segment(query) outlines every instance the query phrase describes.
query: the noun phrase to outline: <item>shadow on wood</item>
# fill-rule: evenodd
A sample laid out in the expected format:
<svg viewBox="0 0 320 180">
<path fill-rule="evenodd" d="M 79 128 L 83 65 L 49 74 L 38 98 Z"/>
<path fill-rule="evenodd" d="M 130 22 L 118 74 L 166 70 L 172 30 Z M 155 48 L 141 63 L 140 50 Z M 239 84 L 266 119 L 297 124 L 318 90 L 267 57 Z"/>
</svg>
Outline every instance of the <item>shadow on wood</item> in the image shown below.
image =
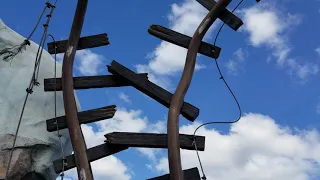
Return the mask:
<svg viewBox="0 0 320 180">
<path fill-rule="evenodd" d="M 228 25 L 231 28 L 236 31 L 240 28 L 243 24 L 242 20 L 236 16 L 231 12 L 227 9 L 226 9 L 222 11 L 222 13 L 218 15 L 218 18 Z M 209 11 L 215 6 L 216 2 L 215 0 L 195 0 L 198 2 L 203 6 Z"/>
<path fill-rule="evenodd" d="M 78 44 L 77 49 L 78 50 L 84 49 L 97 47 L 107 45 L 109 44 L 109 40 L 107 34 L 105 33 L 96 35 L 81 37 L 79 40 Z M 56 41 L 57 48 L 56 53 L 64 53 L 66 50 L 67 44 L 67 40 L 64 40 L 60 41 Z M 51 42 L 47 44 L 49 54 L 53 54 L 55 53 L 55 49 L 54 42 Z"/>
<path fill-rule="evenodd" d="M 200 176 L 198 169 L 199 168 L 194 167 L 196 168 L 186 169 L 188 170 L 183 170 L 184 175 L 184 179 L 187 180 L 199 180 L 201 179 Z M 161 176 L 149 179 L 146 180 L 170 180 L 170 174 L 166 174 L 166 175 Z"/>
<path fill-rule="evenodd" d="M 167 138 L 167 134 L 145 133 L 141 133 L 121 132 L 112 132 L 114 133 L 109 133 L 104 136 L 108 139 L 105 141 L 109 144 L 125 146 L 130 147 L 157 148 L 167 148 L 168 146 Z M 183 149 L 191 150 L 195 150 L 195 148 L 193 144 L 193 135 L 190 135 L 180 134 L 180 148 Z M 198 150 L 200 151 L 204 151 L 205 147 L 205 137 L 203 136 L 196 136 L 196 141 Z"/>
<path fill-rule="evenodd" d="M 102 158 L 119 152 L 125 150 L 129 147 L 111 145 L 107 145 L 105 142 L 104 144 L 98 145 L 98 146 L 87 149 L 87 153 L 88 161 L 91 162 Z M 66 163 L 67 163 L 64 169 L 65 171 L 73 168 L 76 167 L 74 156 L 75 155 L 68 155 L 70 156 L 66 156 Z M 54 161 L 53 164 L 55 172 L 58 173 L 62 172 L 62 159 L 60 159 Z"/>
<path fill-rule="evenodd" d="M 94 122 L 106 119 L 109 119 L 113 117 L 116 111 L 116 106 L 114 105 L 110 105 L 112 106 L 107 106 L 100 108 L 90 110 L 81 112 L 78 112 L 79 125 L 80 124 L 85 124 Z M 47 131 L 50 132 L 52 132 L 57 130 L 57 126 L 55 118 L 51 119 L 46 120 L 47 127 Z M 68 128 L 67 126 L 66 117 L 64 116 L 60 116 L 62 117 L 57 117 L 58 127 L 60 130 L 63 129 Z"/>
<path fill-rule="evenodd" d="M 172 30 L 161 26 L 159 25 L 151 25 L 148 31 L 150 34 L 161 39 L 169 42 L 182 47 L 187 48 L 188 48 L 192 38 L 188 36 Z M 205 55 L 209 57 L 216 58 L 216 60 L 219 56 L 221 49 L 220 47 L 214 46 L 210 44 L 205 42 L 201 42 L 200 46 L 198 50 L 198 53 Z"/>
<path fill-rule="evenodd" d="M 113 60 L 111 64 L 111 66 L 107 66 L 109 72 L 126 80 L 131 82 L 133 87 L 145 94 L 147 95 L 161 104 L 168 108 L 170 107 L 171 100 L 173 95 L 169 92 L 155 84 L 144 78 L 142 78 L 136 73 L 127 68 L 114 60 Z M 199 109 L 188 103 L 184 102 L 180 112 L 182 116 L 191 121 L 193 121 L 198 117 L 199 113 Z"/>
<path fill-rule="evenodd" d="M 73 78 L 74 84 L 74 89 L 80 90 L 81 89 L 100 88 L 113 87 L 132 86 L 132 83 L 120 77 L 112 75 L 104 75 L 100 76 L 89 76 L 75 77 Z M 47 78 L 49 79 L 44 79 L 44 91 L 54 91 L 56 88 L 56 91 L 62 91 L 61 78 L 56 78 L 56 84 L 55 82 L 55 78 Z M 142 73 L 136 75 L 140 77 L 147 79 L 147 73 Z"/>
</svg>

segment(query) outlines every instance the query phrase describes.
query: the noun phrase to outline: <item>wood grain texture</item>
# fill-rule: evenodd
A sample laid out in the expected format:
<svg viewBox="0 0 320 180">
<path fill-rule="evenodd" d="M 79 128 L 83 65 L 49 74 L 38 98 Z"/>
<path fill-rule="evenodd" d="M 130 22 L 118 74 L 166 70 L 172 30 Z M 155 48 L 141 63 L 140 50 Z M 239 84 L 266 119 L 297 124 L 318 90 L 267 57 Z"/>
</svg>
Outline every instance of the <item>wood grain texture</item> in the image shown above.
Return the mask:
<svg viewBox="0 0 320 180">
<path fill-rule="evenodd" d="M 116 106 L 114 105 L 110 105 L 112 106 L 107 106 L 100 108 L 90 110 L 81 112 L 78 112 L 79 125 L 80 124 L 85 124 L 95 122 L 100 120 L 109 119 L 113 117 L 116 111 Z M 47 131 L 50 132 L 56 131 L 57 129 L 57 125 L 58 123 L 58 127 L 61 131 L 61 129 L 69 128 L 67 126 L 66 117 L 64 116 L 59 116 L 61 117 L 57 117 L 57 124 L 55 118 L 50 119 L 46 120 L 47 127 Z"/>
<path fill-rule="evenodd" d="M 110 67 L 109 65 L 108 67 L 108 71 L 113 74 L 117 76 L 119 76 L 126 80 L 131 82 L 133 87 L 134 87 L 138 90 L 147 95 L 161 104 L 168 108 L 170 105 L 173 94 L 169 92 L 157 85 L 144 78 L 141 78 L 138 74 L 134 72 L 117 62 L 113 60 Z M 184 102 L 180 112 L 182 116 L 191 121 L 193 121 L 198 117 L 199 113 L 199 109 L 196 107 L 186 102 Z"/>
<path fill-rule="evenodd" d="M 243 21 L 227 9 L 226 9 L 222 11 L 222 13 L 218 15 L 218 18 L 228 25 L 231 28 L 236 31 L 243 25 Z M 216 4 L 216 1 L 214 0 L 195 0 L 198 2 L 208 10 L 210 11 Z"/>
<path fill-rule="evenodd" d="M 150 34 L 163 40 L 185 48 L 188 48 L 191 41 L 191 37 L 188 36 L 172 30 L 159 25 L 151 25 L 148 31 Z M 198 53 L 205 55 L 209 57 L 216 58 L 216 60 L 219 56 L 221 51 L 221 48 L 210 44 L 205 42 L 202 42 L 198 50 Z"/>
<path fill-rule="evenodd" d="M 112 132 L 114 133 L 109 133 L 104 136 L 107 138 L 106 142 L 110 144 L 117 145 L 132 147 L 156 148 L 167 148 L 168 146 L 167 138 L 168 138 L 167 134 L 145 133 L 120 132 Z M 180 134 L 180 148 L 182 149 L 191 150 L 195 150 L 195 148 L 193 144 L 193 135 L 190 135 Z M 205 147 L 205 137 L 203 136 L 196 136 L 196 141 L 198 150 L 200 151 L 204 151 Z"/>
<path fill-rule="evenodd" d="M 199 168 L 194 167 L 196 168 L 194 168 L 183 170 L 184 175 L 184 179 L 187 180 L 199 180 L 201 179 L 200 176 L 198 169 Z M 166 174 L 166 175 L 161 176 L 148 179 L 146 180 L 170 180 L 170 174 Z"/>
<path fill-rule="evenodd" d="M 110 75 L 103 75 L 99 76 L 91 76 L 73 77 L 74 87 L 74 89 L 78 90 L 83 89 L 97 88 L 116 87 L 128 86 L 132 86 L 131 82 L 118 76 Z M 55 78 L 47 78 L 49 79 L 44 79 L 44 91 L 54 91 L 56 88 L 56 91 L 62 91 L 61 78 L 56 78 L 56 84 L 55 82 Z M 140 77 L 147 79 L 147 73 L 142 73 L 136 75 Z"/>
<path fill-rule="evenodd" d="M 79 40 L 78 44 L 77 49 L 78 50 L 84 49 L 97 47 L 107 45 L 109 44 L 109 40 L 107 34 L 105 33 L 96 35 L 81 37 Z M 63 40 L 61 41 L 56 41 L 57 49 L 57 54 L 66 52 L 67 42 L 67 40 Z M 49 42 L 51 43 L 47 43 L 48 49 L 49 54 L 53 54 L 55 53 L 55 49 L 54 42 Z"/>
<path fill-rule="evenodd" d="M 107 145 L 105 142 L 104 144 L 98 145 L 98 146 L 87 149 L 87 153 L 88 161 L 91 162 L 102 158 L 119 152 L 125 150 L 129 147 L 111 145 Z M 67 166 L 65 166 L 65 171 L 73 168 L 76 167 L 75 162 L 74 155 L 68 155 L 70 156 L 66 156 L 66 160 Z M 61 159 L 53 161 L 53 164 L 55 172 L 58 173 L 62 172 L 62 159 Z"/>
</svg>

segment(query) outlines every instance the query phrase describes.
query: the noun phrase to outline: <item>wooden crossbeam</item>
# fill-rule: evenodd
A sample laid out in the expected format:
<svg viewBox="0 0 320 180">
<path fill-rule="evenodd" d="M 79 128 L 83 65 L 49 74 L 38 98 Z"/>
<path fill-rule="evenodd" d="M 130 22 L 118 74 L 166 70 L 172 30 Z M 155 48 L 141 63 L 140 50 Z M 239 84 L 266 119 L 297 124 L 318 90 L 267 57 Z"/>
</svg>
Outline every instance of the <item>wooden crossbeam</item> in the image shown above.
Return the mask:
<svg viewBox="0 0 320 180">
<path fill-rule="evenodd" d="M 169 42 L 182 47 L 187 48 L 188 48 L 192 38 L 188 36 L 172 30 L 159 25 L 151 25 L 148 31 L 150 34 L 161 39 Z M 216 58 L 216 60 L 219 56 L 221 49 L 220 47 L 214 46 L 208 43 L 202 41 L 200 46 L 198 50 L 198 53 L 205 55 L 209 57 Z"/>
<path fill-rule="evenodd" d="M 187 180 L 199 180 L 201 179 L 200 176 L 198 169 L 199 168 L 194 167 L 196 168 L 194 168 L 183 170 L 184 175 L 184 179 Z M 170 180 L 170 174 L 167 174 L 165 175 L 153 178 L 147 179 L 148 180 Z"/>
<path fill-rule="evenodd" d="M 88 111 L 78 112 L 79 125 L 80 124 L 85 124 L 95 122 L 100 120 L 109 119 L 113 117 L 116 111 L 116 106 L 114 105 L 110 105 L 112 106 L 107 106 L 100 108 L 89 110 Z M 60 130 L 63 129 L 67 128 L 67 124 L 65 115 L 60 117 L 57 117 L 57 124 L 55 118 L 50 119 L 46 120 L 47 126 L 47 130 L 48 132 L 52 132 L 57 130 L 57 125 L 58 123 L 58 127 Z"/>
<path fill-rule="evenodd" d="M 114 60 L 113 60 L 111 64 L 111 66 L 106 66 L 108 67 L 108 71 L 113 74 L 121 77 L 131 82 L 133 87 L 152 98 L 169 109 L 171 101 L 173 95 L 169 92 L 155 84 L 146 79 L 139 76 L 134 72 L 122 65 Z M 180 112 L 182 116 L 191 121 L 193 121 L 198 117 L 199 113 L 199 109 L 188 103 L 184 102 Z"/>
<path fill-rule="evenodd" d="M 73 79 L 74 89 L 78 89 L 77 90 L 81 89 L 100 88 L 113 87 L 132 86 L 132 83 L 118 76 L 110 75 L 104 75 L 100 76 L 90 76 L 74 77 Z M 55 78 L 51 78 L 47 79 L 44 79 L 44 91 L 54 91 L 56 88 L 56 91 L 62 91 L 61 78 L 56 78 L 56 84 L 55 82 Z M 147 79 L 147 73 L 136 74 L 141 78 L 143 78 Z"/>
<path fill-rule="evenodd" d="M 91 162 L 102 158 L 119 152 L 125 150 L 129 147 L 110 145 L 103 143 L 105 144 L 98 145 L 98 146 L 87 149 L 87 153 L 88 161 Z M 65 171 L 73 168 L 76 167 L 74 156 L 74 154 L 71 155 L 67 156 L 66 157 L 65 162 L 67 163 L 65 167 L 64 168 Z M 56 173 L 58 173 L 62 172 L 62 159 L 58 159 L 53 162 L 54 169 Z"/>
<path fill-rule="evenodd" d="M 218 16 L 218 18 L 228 25 L 231 28 L 236 31 L 240 28 L 243 24 L 242 20 L 236 16 L 231 12 L 227 9 L 224 9 Z M 216 4 L 216 1 L 214 0 L 195 0 L 198 2 L 208 10 L 210 11 Z"/>
<path fill-rule="evenodd" d="M 109 40 L 107 34 L 106 33 L 100 34 L 89 36 L 81 37 L 78 43 L 77 50 L 78 50 L 97 47 L 107 45 L 109 44 Z M 56 41 L 57 48 L 56 53 L 62 53 L 66 52 L 67 42 L 67 40 L 64 40 L 60 41 Z M 51 54 L 53 54 L 55 53 L 55 49 L 54 42 L 51 42 L 47 44 L 48 48 L 48 52 Z"/>
<path fill-rule="evenodd" d="M 167 134 L 145 133 L 141 133 L 121 132 L 112 132 L 114 133 L 109 133 L 104 136 L 107 138 L 106 142 L 110 144 L 117 145 L 132 147 L 156 148 L 167 148 L 168 146 L 167 138 Z M 195 150 L 195 146 L 193 144 L 193 135 L 190 135 L 180 134 L 179 139 L 180 137 L 180 148 L 183 149 L 191 150 Z M 204 151 L 205 147 L 205 137 L 203 136 L 196 136 L 196 141 L 198 150 L 200 151 Z"/>
</svg>

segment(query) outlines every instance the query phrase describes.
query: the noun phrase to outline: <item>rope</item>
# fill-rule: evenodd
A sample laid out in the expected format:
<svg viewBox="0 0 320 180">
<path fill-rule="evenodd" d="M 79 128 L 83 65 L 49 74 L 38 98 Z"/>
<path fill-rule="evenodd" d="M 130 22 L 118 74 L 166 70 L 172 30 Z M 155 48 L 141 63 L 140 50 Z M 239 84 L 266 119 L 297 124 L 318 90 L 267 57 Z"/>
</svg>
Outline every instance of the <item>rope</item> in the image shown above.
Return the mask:
<svg viewBox="0 0 320 180">
<path fill-rule="evenodd" d="M 37 80 L 38 78 L 39 68 L 41 60 L 41 58 L 43 50 L 43 46 L 45 42 L 47 33 L 47 31 L 51 17 L 55 7 L 55 5 L 57 2 L 57 0 L 56 0 L 54 5 L 51 5 L 50 3 L 51 10 L 49 14 L 47 16 L 47 21 L 45 25 L 44 23 L 44 30 L 37 53 L 35 63 L 33 74 L 28 87 L 26 90 L 27 93 L 25 98 L 21 113 L 19 119 L 15 134 L 13 144 L 11 149 L 7 168 L 6 169 L 5 180 L 7 180 L 8 175 L 13 154 L 15 145 L 17 138 L 18 133 L 20 128 L 21 123 L 25 108 L 29 95 L 33 93 L 33 89 L 34 85 L 39 86 L 40 84 Z"/>
<path fill-rule="evenodd" d="M 43 9 L 34 27 L 31 32 L 28 36 L 24 41 L 22 44 L 13 46 L 11 47 L 5 48 L 0 51 L 0 56 L 3 55 L 7 54 L 7 55 L 3 57 L 4 62 L 5 61 L 9 61 L 13 59 L 18 53 L 22 52 L 22 50 L 25 50 L 27 45 L 31 45 L 30 41 L 29 41 L 32 36 L 37 28 L 47 8 L 54 8 L 54 5 L 51 5 L 49 1 L 50 0 L 47 0 Z M 54 4 L 56 4 L 57 0 L 56 0 Z"/>
<path fill-rule="evenodd" d="M 66 160 L 64 152 L 61 138 L 62 136 L 59 129 L 57 117 L 57 101 L 56 97 L 57 91 L 55 86 L 54 91 L 54 109 L 55 121 L 57 129 L 57 135 L 59 139 L 61 151 L 62 161 L 63 159 L 62 166 L 62 171 L 60 175 L 61 176 L 61 180 L 63 180 L 64 176 L 64 169 L 67 164 L 66 164 L 65 160 Z M 50 34 L 48 34 L 47 38 L 49 35 L 52 39 L 54 43 L 55 47 L 54 59 L 55 59 L 54 69 L 54 73 L 55 83 L 56 85 L 56 81 L 57 75 L 56 76 L 57 62 L 57 57 L 56 59 L 57 52 L 57 48 L 55 38 Z"/>
<path fill-rule="evenodd" d="M 221 121 L 209 122 L 202 124 L 195 129 L 193 136 L 194 136 L 193 140 L 194 138 L 193 144 L 195 148 L 197 156 L 199 162 L 203 177 L 200 178 L 205 180 L 207 179 L 203 168 L 201 160 L 199 155 L 197 146 L 196 141 L 196 133 L 199 128 L 206 125 L 211 124 L 230 124 L 238 122 L 241 119 L 242 115 L 242 111 L 239 103 L 236 97 L 228 84 L 223 76 L 218 63 L 217 58 L 213 58 L 215 59 L 215 63 L 220 76 L 220 79 L 223 80 L 224 83 L 233 97 L 237 105 L 239 113 L 239 117 L 236 120 L 232 121 Z M 214 42 L 214 46 L 215 46 L 219 35 L 220 35 L 220 33 L 225 24 L 224 22 L 220 27 L 215 38 Z M 238 8 L 243 1 L 244 0 L 241 0 L 237 5 L 231 12 L 232 13 Z"/>
</svg>

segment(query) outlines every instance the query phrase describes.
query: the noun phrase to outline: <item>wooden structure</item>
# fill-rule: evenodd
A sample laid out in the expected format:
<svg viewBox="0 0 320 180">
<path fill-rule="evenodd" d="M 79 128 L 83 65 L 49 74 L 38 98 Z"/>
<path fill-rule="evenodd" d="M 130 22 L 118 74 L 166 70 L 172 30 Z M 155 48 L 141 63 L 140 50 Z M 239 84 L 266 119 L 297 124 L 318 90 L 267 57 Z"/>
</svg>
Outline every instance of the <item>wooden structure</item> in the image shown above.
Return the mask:
<svg viewBox="0 0 320 180">
<path fill-rule="evenodd" d="M 44 79 L 44 91 L 64 91 L 66 111 L 66 116 L 58 117 L 58 125 L 59 129 L 70 128 L 74 129 L 70 134 L 75 154 L 67 156 L 64 165 L 62 159 L 53 161 L 55 172 L 60 173 L 62 169 L 66 170 L 77 167 L 79 179 L 92 179 L 91 171 L 86 164 L 99 159 L 123 151 L 131 147 L 158 148 L 168 148 L 169 152 L 169 160 L 170 174 L 150 179 L 151 180 L 199 180 L 200 176 L 197 168 L 188 169 L 182 171 L 180 159 L 180 148 L 191 150 L 195 150 L 194 144 L 194 137 L 196 141 L 198 151 L 205 151 L 205 137 L 201 136 L 186 135 L 178 133 L 179 119 L 180 114 L 188 120 L 193 121 L 199 116 L 199 109 L 191 104 L 184 101 L 184 97 L 191 81 L 197 53 L 216 59 L 218 58 L 222 48 L 202 41 L 204 35 L 214 21 L 219 18 L 231 28 L 235 31 L 244 23 L 225 7 L 232 1 L 230 0 L 220 0 L 216 2 L 213 0 L 196 0 L 203 6 L 210 11 L 200 25 L 192 38 L 188 36 L 158 25 L 151 25 L 148 31 L 151 35 L 179 46 L 188 49 L 186 64 L 181 80 L 175 93 L 173 94 L 162 88 L 154 83 L 150 82 L 146 73 L 138 74 L 118 62 L 114 60 L 107 68 L 112 75 L 94 76 L 72 77 L 72 68 L 75 51 L 77 50 L 108 45 L 109 41 L 108 37 L 106 33 L 91 36 L 87 36 L 80 38 L 80 35 L 87 4 L 87 0 L 78 0 L 77 8 L 69 40 L 48 43 L 48 52 L 52 54 L 56 52 L 59 53 L 65 53 L 64 62 L 64 71 L 65 75 L 61 78 Z M 112 118 L 116 112 L 115 105 L 108 106 L 81 112 L 76 112 L 74 97 L 70 94 L 73 89 L 107 88 L 110 87 L 122 87 L 125 86 L 131 86 L 145 94 L 169 109 L 168 122 L 168 134 L 137 133 L 131 132 L 114 132 L 105 135 L 106 139 L 105 143 L 98 146 L 87 149 L 82 149 L 85 147 L 83 138 L 80 134 L 80 124 L 95 122 L 100 120 Z M 55 119 L 47 119 L 47 130 L 50 132 L 57 130 L 57 124 L 55 124 Z M 85 177 L 81 175 L 80 168 L 85 172 Z"/>
</svg>

